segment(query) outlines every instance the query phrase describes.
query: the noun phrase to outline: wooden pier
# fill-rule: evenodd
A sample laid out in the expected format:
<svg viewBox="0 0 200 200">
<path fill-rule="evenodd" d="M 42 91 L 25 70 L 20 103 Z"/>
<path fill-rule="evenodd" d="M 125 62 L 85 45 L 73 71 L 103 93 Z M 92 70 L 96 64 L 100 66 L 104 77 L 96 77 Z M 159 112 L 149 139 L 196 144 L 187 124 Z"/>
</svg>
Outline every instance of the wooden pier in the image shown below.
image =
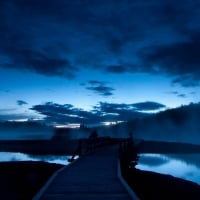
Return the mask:
<svg viewBox="0 0 200 200">
<path fill-rule="evenodd" d="M 90 200 L 126 200 L 130 199 L 138 200 L 138 198 L 135 194 L 129 187 L 126 183 L 121 176 L 120 164 L 118 156 L 119 146 L 118 144 L 112 144 L 97 149 L 93 152 L 85 155 L 76 160 L 69 165 L 64 167 L 53 175 L 40 191 L 36 195 L 33 200 L 79 200 L 85 199 Z"/>
</svg>

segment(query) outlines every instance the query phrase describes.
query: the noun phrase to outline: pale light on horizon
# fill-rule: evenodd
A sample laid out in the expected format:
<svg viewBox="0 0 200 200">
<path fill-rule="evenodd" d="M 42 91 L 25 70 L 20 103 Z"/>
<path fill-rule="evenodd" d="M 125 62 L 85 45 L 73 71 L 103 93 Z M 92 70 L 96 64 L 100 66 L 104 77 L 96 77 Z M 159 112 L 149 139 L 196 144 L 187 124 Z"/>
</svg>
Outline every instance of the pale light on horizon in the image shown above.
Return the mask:
<svg viewBox="0 0 200 200">
<path fill-rule="evenodd" d="M 60 128 L 70 128 L 75 129 L 76 128 L 80 128 L 80 124 L 76 123 L 71 123 L 73 124 L 60 124 L 54 125 L 54 127 L 59 129 Z"/>
</svg>

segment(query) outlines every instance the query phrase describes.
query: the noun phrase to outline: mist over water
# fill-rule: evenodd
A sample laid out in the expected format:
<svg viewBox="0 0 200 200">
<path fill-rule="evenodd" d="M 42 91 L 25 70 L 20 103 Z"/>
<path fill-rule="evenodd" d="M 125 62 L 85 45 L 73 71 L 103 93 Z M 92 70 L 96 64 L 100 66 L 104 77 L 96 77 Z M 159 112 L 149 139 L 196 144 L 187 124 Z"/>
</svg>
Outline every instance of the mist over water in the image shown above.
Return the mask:
<svg viewBox="0 0 200 200">
<path fill-rule="evenodd" d="M 199 118 L 200 112 L 200 103 L 196 104 L 191 104 L 186 106 L 182 106 L 178 108 L 170 109 L 157 113 L 149 115 L 143 118 L 132 120 L 125 124 L 119 125 L 121 130 L 120 134 L 126 135 L 127 133 L 132 132 L 134 137 L 146 140 L 159 141 L 172 142 L 176 142 L 196 144 L 200 144 L 200 136 L 199 132 L 200 128 Z M 113 133 L 114 135 L 114 128 Z"/>
<path fill-rule="evenodd" d="M 54 131 L 53 127 L 48 126 L 35 122 L 29 121 L 27 122 L 0 122 L 0 140 L 32 140 L 39 139 L 43 140 L 44 139 L 49 139 L 53 137 Z"/>
<path fill-rule="evenodd" d="M 1 134 L 0 135 L 0 140 L 47 140 L 52 138 L 53 132 L 54 131 L 50 132 L 38 132 L 40 131 L 32 133 L 28 131 L 24 132 L 18 131 L 20 132 L 12 130 L 14 131 L 10 132 L 5 132 Z"/>
</svg>

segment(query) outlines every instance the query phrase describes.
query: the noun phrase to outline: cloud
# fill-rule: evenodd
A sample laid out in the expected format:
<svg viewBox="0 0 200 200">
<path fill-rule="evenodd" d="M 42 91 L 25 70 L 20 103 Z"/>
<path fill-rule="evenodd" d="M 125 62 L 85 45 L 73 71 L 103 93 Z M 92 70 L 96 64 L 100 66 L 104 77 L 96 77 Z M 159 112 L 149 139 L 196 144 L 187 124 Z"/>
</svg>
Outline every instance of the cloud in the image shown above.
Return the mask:
<svg viewBox="0 0 200 200">
<path fill-rule="evenodd" d="M 53 11 L 53 9 L 55 14 L 55 7 L 63 6 L 59 2 L 54 5 L 53 2 L 48 2 L 48 4 L 41 2 L 32 0 L 27 3 L 21 0 L 18 1 L 14 0 L 10 0 L 2 4 L 0 9 L 2 22 L 0 28 L 0 41 L 1 43 L 0 52 L 2 60 L 0 67 L 11 68 L 22 70 L 30 71 L 44 75 L 49 76 L 64 76 L 68 78 L 73 78 L 78 69 L 74 66 L 72 66 L 70 62 L 66 56 L 62 55 L 67 53 L 62 49 L 65 49 L 65 45 L 62 45 L 59 35 L 55 33 L 54 29 L 53 22 L 48 22 L 47 17 L 48 12 Z"/>
<path fill-rule="evenodd" d="M 28 104 L 26 101 L 21 100 L 17 100 L 17 105 L 22 106 Z"/>
<path fill-rule="evenodd" d="M 51 102 L 46 102 L 48 103 L 33 106 L 31 109 L 44 116 L 46 117 L 44 119 L 46 123 L 72 123 L 99 124 L 108 121 L 127 121 L 145 116 L 147 114 L 139 112 L 140 111 L 154 110 L 158 110 L 165 107 L 164 105 L 154 102 L 148 102 L 133 104 L 118 104 L 114 103 L 100 102 L 95 106 L 94 106 L 92 110 L 88 111 L 82 110 L 84 109 L 77 108 L 70 104 L 63 104 L 65 105 L 58 104 Z"/>
<path fill-rule="evenodd" d="M 107 72 L 119 74 L 124 73 L 129 71 L 127 67 L 119 65 L 112 65 L 114 66 L 109 66 L 105 69 Z"/>
<path fill-rule="evenodd" d="M 188 97 L 184 94 L 180 94 L 176 96 L 183 98 L 184 98 Z"/>
<path fill-rule="evenodd" d="M 99 102 L 99 104 L 95 106 L 94 107 L 95 110 L 99 112 L 104 113 L 110 114 L 119 115 L 121 111 L 127 110 L 131 110 L 132 108 L 132 106 L 128 104 L 118 103 L 111 103 L 103 102 Z"/>
<path fill-rule="evenodd" d="M 95 116 L 91 113 L 78 108 L 75 108 L 73 105 L 69 104 L 63 104 L 65 105 L 58 104 L 51 102 L 47 102 L 47 103 L 40 105 L 36 105 L 31 108 L 31 110 L 37 111 L 38 113 L 43 115 L 46 116 L 45 119 L 45 121 L 49 122 L 66 123 L 84 123 L 82 122 L 87 121 Z"/>
<path fill-rule="evenodd" d="M 91 80 L 87 82 L 92 85 L 103 85 L 107 83 L 103 81 Z"/>
<path fill-rule="evenodd" d="M 196 94 L 196 92 L 190 92 L 191 96 L 192 95 Z"/>
<path fill-rule="evenodd" d="M 13 68 L 19 68 L 19 66 L 21 70 L 32 71 L 36 73 L 41 74 L 47 76 L 63 76 L 68 78 L 72 78 L 75 76 L 75 72 L 78 70 L 77 68 L 72 66 L 66 58 L 61 58 L 60 56 L 52 55 L 51 55 L 47 52 L 42 52 L 25 49 L 20 48 L 15 50 L 16 47 L 11 47 L 12 49 L 13 50 L 9 49 L 7 51 L 8 55 L 12 57 L 12 62 L 3 65 L 2 67 Z"/>
<path fill-rule="evenodd" d="M 112 91 L 115 90 L 113 88 L 101 85 L 97 86 L 86 87 L 86 89 L 93 91 L 98 94 L 102 96 L 109 96 L 113 95 Z"/>
<path fill-rule="evenodd" d="M 7 89 L 2 90 L 4 89 L 0 89 L 0 92 L 6 93 L 10 93 L 12 91 Z"/>
<path fill-rule="evenodd" d="M 153 102 L 145 102 L 130 104 L 119 103 L 115 103 L 99 102 L 99 104 L 95 106 L 94 107 L 94 112 L 100 113 L 104 115 L 112 115 L 116 117 L 119 120 L 125 121 L 130 120 L 136 117 L 142 116 L 141 112 L 139 111 L 147 111 L 158 110 L 162 108 L 165 108 L 165 105 L 159 103 Z"/>
<path fill-rule="evenodd" d="M 141 111 L 150 111 L 162 109 L 167 107 L 166 106 L 162 104 L 156 102 L 152 102 L 148 101 L 146 102 L 144 102 L 132 104 L 132 106 L 136 108 L 136 110 Z"/>
<path fill-rule="evenodd" d="M 101 81 L 91 80 L 87 82 L 89 83 L 88 84 L 91 86 L 87 86 L 86 89 L 89 90 L 90 90 L 102 96 L 108 97 L 106 96 L 112 96 L 113 94 L 114 88 L 104 85 L 107 83 Z"/>
<path fill-rule="evenodd" d="M 138 112 L 133 108 L 130 105 L 126 104 L 117 104 L 113 103 L 99 102 L 99 104 L 95 106 L 94 105 L 94 109 L 97 113 L 101 113 L 102 117 L 103 115 L 102 121 L 128 121 L 133 119 L 138 118 L 143 116 L 144 115 Z"/>
<path fill-rule="evenodd" d="M 18 109 L 14 108 L 6 108 L 4 109 L 0 109 L 0 113 L 5 113 L 3 114 L 10 112 L 16 111 Z"/>
<path fill-rule="evenodd" d="M 172 85 L 179 84 L 180 84 L 184 87 L 195 87 L 199 86 L 200 82 L 199 84 L 198 75 L 199 74 L 191 74 L 191 73 L 187 75 L 182 75 L 181 77 L 179 74 L 179 77 L 174 79 L 172 82 Z"/>
<path fill-rule="evenodd" d="M 186 86 L 192 86 L 198 82 L 200 75 L 199 66 L 200 60 L 198 53 L 200 49 L 199 40 L 200 27 L 199 18 L 200 7 L 197 2 L 184 0 L 179 3 L 169 0 L 158 1 L 148 0 L 123 1 L 119 0 L 86 1 L 78 0 L 74 1 L 68 0 L 46 1 L 32 0 L 27 1 L 21 0 L 9 0 L 0 2 L 0 15 L 1 19 L 0 32 L 0 47 L 1 63 L 0 67 L 29 71 L 47 76 L 60 76 L 68 78 L 74 78 L 80 69 L 90 68 L 104 72 L 110 73 L 121 74 L 126 72 L 133 73 L 141 72 L 150 73 L 160 73 L 174 77 L 174 82 Z M 97 91 L 102 91 L 106 88 L 93 88 Z M 189 84 L 182 81 L 188 79 Z M 110 95 L 111 91 L 106 94 Z"/>
<path fill-rule="evenodd" d="M 14 113 L 14 109 L 12 113 L 11 111 L 13 110 L 1 111 L 0 109 L 0 121 L 26 121 L 30 120 L 30 121 L 34 120 L 38 120 L 37 121 L 42 119 L 42 117 L 34 114 L 30 114 L 30 113 L 28 114 L 24 112 L 25 113 L 19 113 L 17 115 L 15 111 Z"/>
<path fill-rule="evenodd" d="M 187 98 L 187 95 L 182 93 L 180 93 L 177 91 L 172 91 L 174 92 L 170 92 L 168 93 L 173 94 L 177 96 L 177 97 L 186 98 Z M 189 93 L 192 95 L 193 93 L 194 92 Z"/>
<path fill-rule="evenodd" d="M 162 108 L 166 108 L 166 106 L 162 104 L 155 102 L 145 102 L 130 104 L 119 103 L 115 103 L 99 102 L 99 104 L 95 106 L 94 107 L 94 111 L 105 114 L 106 115 L 111 115 L 115 116 L 118 120 L 127 121 L 132 119 L 136 117 L 140 117 L 144 115 L 140 112 L 143 111 L 153 111 L 151 110 L 158 111 Z"/>
<path fill-rule="evenodd" d="M 155 68 L 156 65 L 157 67 L 157 71 L 163 73 L 174 76 L 173 84 L 179 83 L 183 85 L 181 86 L 188 87 L 193 87 L 199 85 L 200 71 L 200 58 L 198 53 L 200 50 L 200 45 L 199 41 L 194 40 L 194 41 L 181 42 L 174 44 L 159 46 L 150 47 L 143 51 L 141 54 L 142 59 L 145 65 L 149 67 L 152 72 Z"/>
<path fill-rule="evenodd" d="M 168 92 L 172 94 L 178 95 L 180 93 L 177 91 L 171 91 L 173 92 Z"/>
</svg>

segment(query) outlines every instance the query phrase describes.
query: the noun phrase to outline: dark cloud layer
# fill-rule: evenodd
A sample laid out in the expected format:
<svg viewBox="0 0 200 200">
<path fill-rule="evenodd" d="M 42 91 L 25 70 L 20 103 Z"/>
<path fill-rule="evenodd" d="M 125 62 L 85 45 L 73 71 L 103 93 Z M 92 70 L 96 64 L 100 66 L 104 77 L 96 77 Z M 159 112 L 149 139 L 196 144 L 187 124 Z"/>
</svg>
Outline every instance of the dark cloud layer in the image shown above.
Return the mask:
<svg viewBox="0 0 200 200">
<path fill-rule="evenodd" d="M 48 76 L 64 76 L 68 78 L 74 78 L 79 69 L 90 68 L 105 72 L 121 74 L 126 72 L 133 73 L 140 72 L 166 74 L 173 77 L 174 83 L 178 83 L 184 86 L 191 86 L 198 85 L 200 76 L 199 63 L 200 63 L 199 50 L 200 17 L 199 19 L 200 5 L 199 1 L 181 0 L 176 1 L 168 0 L 157 1 L 153 0 L 136 1 L 124 0 L 90 0 L 86 1 L 78 0 L 73 1 L 69 0 L 46 1 L 32 0 L 27 1 L 23 0 L 8 0 L 0 2 L 0 15 L 1 19 L 0 30 L 0 49 L 1 63 L 0 67 L 8 68 L 7 67 L 30 71 Z M 96 88 L 97 92 L 106 88 Z"/>
<path fill-rule="evenodd" d="M 86 111 L 84 110 L 79 108 L 75 108 L 73 105 L 69 104 L 63 104 L 65 105 L 58 104 L 51 102 L 47 102 L 47 103 L 40 105 L 36 105 L 31 108 L 33 110 L 45 116 L 44 120 L 48 123 L 75 123 L 96 124 L 100 124 L 101 122 L 110 121 L 126 121 L 140 117 L 144 116 L 145 114 L 138 111 L 160 110 L 158 109 L 165 107 L 164 105 L 154 102 L 147 102 L 132 104 L 118 104 L 102 102 L 98 102 L 100 103 L 92 108 L 94 109 L 90 111 Z"/>
<path fill-rule="evenodd" d="M 200 76 L 200 59 L 199 55 L 200 47 L 200 43 L 198 39 L 198 41 L 194 40 L 194 41 L 183 42 L 169 45 L 161 46 L 157 46 L 153 48 L 150 48 L 145 51 L 143 49 L 143 53 L 141 57 L 142 57 L 145 65 L 151 67 L 155 65 L 157 65 L 159 71 L 163 71 L 169 74 L 176 76 L 177 78 L 174 79 L 173 83 L 180 83 L 184 86 L 186 87 L 190 86 L 194 86 L 198 84 L 198 80 Z"/>
</svg>

